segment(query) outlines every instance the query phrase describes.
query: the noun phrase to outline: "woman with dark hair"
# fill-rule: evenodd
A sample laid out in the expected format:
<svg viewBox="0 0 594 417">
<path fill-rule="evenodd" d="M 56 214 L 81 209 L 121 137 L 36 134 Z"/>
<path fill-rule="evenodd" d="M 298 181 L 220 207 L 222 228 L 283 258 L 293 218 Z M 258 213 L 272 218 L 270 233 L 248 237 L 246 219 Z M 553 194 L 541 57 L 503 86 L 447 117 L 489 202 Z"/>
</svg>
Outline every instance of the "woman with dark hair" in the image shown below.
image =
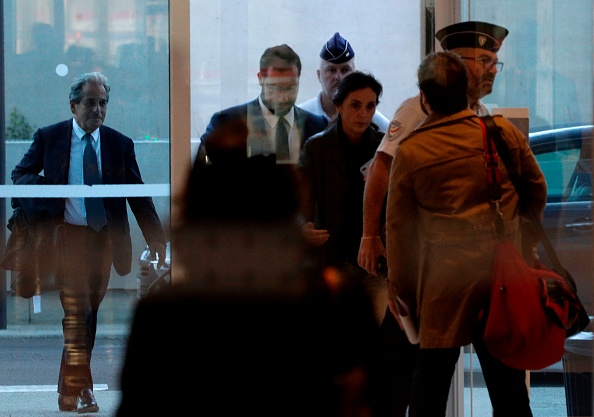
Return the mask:
<svg viewBox="0 0 594 417">
<path fill-rule="evenodd" d="M 384 134 L 372 122 L 383 88 L 373 75 L 355 70 L 344 77 L 334 95 L 333 102 L 337 109 L 337 114 L 324 131 L 310 137 L 304 144 L 298 165 L 298 170 L 302 184 L 303 197 L 300 212 L 303 217 L 302 234 L 312 259 L 321 276 L 328 270 L 336 268 L 347 276 L 372 298 L 378 328 L 387 306 L 384 278 L 374 277 L 358 266 L 357 257 L 362 231 L 362 207 L 366 168 L 373 157 Z M 386 380 L 387 367 L 382 352 L 384 347 L 382 342 L 380 348 L 367 358 L 371 363 L 380 362 L 381 366 L 373 368 L 382 373 L 374 375 L 370 399 L 379 415 L 396 415 L 388 413 L 386 406 L 390 397 L 389 392 L 394 393 L 394 388 Z M 408 387 L 402 387 L 402 392 L 406 392 Z"/>
<path fill-rule="evenodd" d="M 344 77 L 335 94 L 333 100 L 338 112 L 325 131 L 310 137 L 303 147 L 298 166 L 303 179 L 304 203 L 301 212 L 304 218 L 303 232 L 306 240 L 314 249 L 320 267 L 331 265 L 351 269 L 367 275 L 357 264 L 357 254 L 362 231 L 362 206 L 364 183 L 364 172 L 366 165 L 373 157 L 383 135 L 371 122 L 382 91 L 382 86 L 371 74 L 355 71 Z"/>
</svg>

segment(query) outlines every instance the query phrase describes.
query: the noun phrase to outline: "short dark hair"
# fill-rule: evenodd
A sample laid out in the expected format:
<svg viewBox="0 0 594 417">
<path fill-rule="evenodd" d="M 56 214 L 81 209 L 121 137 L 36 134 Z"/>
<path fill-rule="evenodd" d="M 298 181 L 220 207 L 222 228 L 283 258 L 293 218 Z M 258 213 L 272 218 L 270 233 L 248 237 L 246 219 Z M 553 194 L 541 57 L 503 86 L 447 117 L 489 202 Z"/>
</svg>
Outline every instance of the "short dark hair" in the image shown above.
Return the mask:
<svg viewBox="0 0 594 417">
<path fill-rule="evenodd" d="M 94 83 L 99 84 L 103 86 L 106 92 L 106 100 L 108 103 L 109 99 L 110 87 L 105 76 L 99 72 L 92 72 L 90 73 L 84 73 L 76 77 L 71 85 L 69 95 L 69 100 L 77 104 L 81 103 L 83 92 L 83 86 L 88 83 Z"/>
<path fill-rule="evenodd" d="M 376 94 L 377 99 L 375 104 L 379 104 L 379 98 L 382 94 L 383 88 L 381 84 L 372 74 L 359 71 L 354 71 L 347 74 L 341 81 L 333 97 L 333 103 L 336 105 L 341 105 L 349 94 L 355 91 L 367 88 L 371 88 Z"/>
<path fill-rule="evenodd" d="M 427 55 L 420 65 L 417 72 L 418 84 L 432 110 L 443 115 L 449 115 L 460 111 L 468 107 L 468 100 L 467 96 L 468 84 L 468 77 L 465 63 L 456 53 L 448 51 L 443 52 L 437 52 Z"/>
<path fill-rule="evenodd" d="M 298 75 L 301 75 L 302 66 L 301 61 L 299 56 L 291 47 L 286 44 L 281 44 L 283 45 L 279 45 L 267 48 L 262 55 L 260 61 L 260 70 L 264 70 L 268 68 L 273 65 L 275 58 L 281 59 L 290 65 L 296 65 L 298 70 Z"/>
</svg>

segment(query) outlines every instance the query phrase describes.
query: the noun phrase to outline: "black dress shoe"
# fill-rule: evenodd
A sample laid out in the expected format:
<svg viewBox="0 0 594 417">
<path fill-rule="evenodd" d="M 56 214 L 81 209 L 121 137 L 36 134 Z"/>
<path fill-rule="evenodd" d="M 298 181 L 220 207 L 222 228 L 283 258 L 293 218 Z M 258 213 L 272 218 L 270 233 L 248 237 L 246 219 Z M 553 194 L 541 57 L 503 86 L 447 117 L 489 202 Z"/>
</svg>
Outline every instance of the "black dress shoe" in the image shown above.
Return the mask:
<svg viewBox="0 0 594 417">
<path fill-rule="evenodd" d="M 59 410 L 62 411 L 77 411 L 77 405 L 78 397 L 74 396 L 70 396 L 59 394 L 58 400 Z"/>
<path fill-rule="evenodd" d="M 82 389 L 80 395 L 78 398 L 77 411 L 79 414 L 82 413 L 99 412 L 99 408 L 94 396 L 92 389 Z"/>
</svg>

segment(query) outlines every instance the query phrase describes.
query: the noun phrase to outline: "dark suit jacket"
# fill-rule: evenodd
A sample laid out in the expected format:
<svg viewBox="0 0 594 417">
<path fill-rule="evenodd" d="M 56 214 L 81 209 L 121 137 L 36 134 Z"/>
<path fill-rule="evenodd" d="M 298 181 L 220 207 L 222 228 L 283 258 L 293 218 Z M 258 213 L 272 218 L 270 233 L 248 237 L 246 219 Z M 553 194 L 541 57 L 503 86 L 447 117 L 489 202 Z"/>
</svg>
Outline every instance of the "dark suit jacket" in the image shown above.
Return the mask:
<svg viewBox="0 0 594 417">
<path fill-rule="evenodd" d="M 360 143 L 354 146 L 349 143 L 339 123 L 332 123 L 327 130 L 308 139 L 303 147 L 299 163 L 299 171 L 304 181 L 306 196 L 302 213 L 307 221 L 312 221 L 317 229 L 328 229 L 329 239 L 320 249 L 320 256 L 323 264 L 342 265 L 345 261 L 357 266 L 357 256 L 362 230 L 362 212 L 364 181 L 360 168 L 373 157 L 384 134 L 370 127 L 366 130 Z"/>
<path fill-rule="evenodd" d="M 225 124 L 239 119 L 244 121 L 248 128 L 248 133 L 247 144 L 251 151 L 249 156 L 252 156 L 268 152 L 264 145 L 267 137 L 264 117 L 259 103 L 259 99 L 257 98 L 250 102 L 235 106 L 218 112 L 213 115 L 204 133 L 201 137 L 201 147 L 206 144 L 214 131 L 219 129 Z M 315 134 L 324 130 L 328 122 L 324 117 L 315 115 L 294 105 L 295 113 L 295 124 L 298 129 L 302 147 L 306 139 Z"/>
<path fill-rule="evenodd" d="M 104 199 L 107 217 L 108 228 L 113 248 L 113 262 L 116 272 L 123 276 L 131 271 L 132 249 L 126 202 L 128 202 L 147 243 L 157 241 L 166 244 L 166 239 L 151 197 L 111 197 Z M 24 174 L 38 174 L 43 170 L 46 181 L 50 184 L 63 185 L 68 183 L 72 127 L 72 118 L 37 130 L 34 135 L 33 142 L 28 150 L 12 172 L 11 178 L 15 184 Z M 134 146 L 132 139 L 107 126 L 101 126 L 100 131 L 102 175 L 104 184 L 143 184 L 139 168 L 135 157 Z M 60 203 L 64 206 L 64 200 Z"/>
</svg>

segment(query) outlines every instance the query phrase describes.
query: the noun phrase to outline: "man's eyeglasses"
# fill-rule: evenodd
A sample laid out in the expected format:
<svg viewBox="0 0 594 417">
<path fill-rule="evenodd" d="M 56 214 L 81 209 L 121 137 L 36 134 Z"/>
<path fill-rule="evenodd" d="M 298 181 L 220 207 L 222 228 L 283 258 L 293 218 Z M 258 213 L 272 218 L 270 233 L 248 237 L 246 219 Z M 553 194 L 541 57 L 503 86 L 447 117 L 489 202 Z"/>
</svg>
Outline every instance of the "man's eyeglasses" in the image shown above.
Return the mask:
<svg viewBox="0 0 594 417">
<path fill-rule="evenodd" d="M 490 70 L 495 66 L 498 72 L 501 72 L 503 68 L 503 62 L 490 59 L 491 58 L 483 57 L 477 57 L 479 58 L 471 57 L 467 57 L 461 56 L 460 58 L 467 60 L 471 60 L 474 61 L 483 66 L 483 69 L 488 71 Z"/>
</svg>

